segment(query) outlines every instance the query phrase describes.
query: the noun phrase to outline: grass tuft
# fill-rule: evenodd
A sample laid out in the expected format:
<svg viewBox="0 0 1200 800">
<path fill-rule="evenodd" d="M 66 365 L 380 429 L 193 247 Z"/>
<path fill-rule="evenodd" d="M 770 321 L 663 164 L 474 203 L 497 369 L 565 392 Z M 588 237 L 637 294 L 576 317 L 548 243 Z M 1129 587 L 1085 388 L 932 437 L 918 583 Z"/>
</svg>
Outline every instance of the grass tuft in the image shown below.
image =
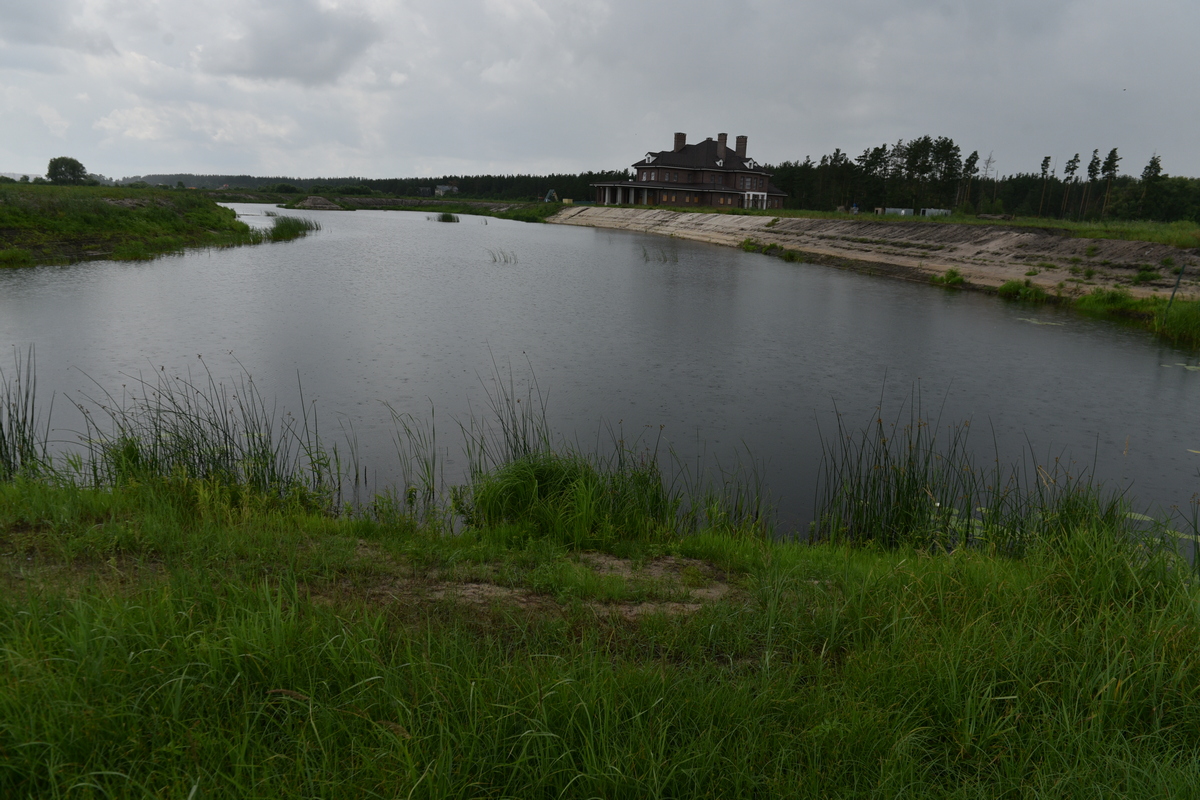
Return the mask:
<svg viewBox="0 0 1200 800">
<path fill-rule="evenodd" d="M 1034 284 L 1027 278 L 1024 282 L 1013 280 L 1008 281 L 1000 286 L 997 292 L 1000 297 L 1007 300 L 1035 303 L 1045 303 L 1048 299 L 1048 295 L 1044 290 Z"/>
<path fill-rule="evenodd" d="M 950 267 L 943 275 L 931 277 L 930 282 L 935 285 L 942 286 L 946 288 L 958 288 L 964 285 L 965 280 L 961 273 L 956 269 Z"/>
</svg>

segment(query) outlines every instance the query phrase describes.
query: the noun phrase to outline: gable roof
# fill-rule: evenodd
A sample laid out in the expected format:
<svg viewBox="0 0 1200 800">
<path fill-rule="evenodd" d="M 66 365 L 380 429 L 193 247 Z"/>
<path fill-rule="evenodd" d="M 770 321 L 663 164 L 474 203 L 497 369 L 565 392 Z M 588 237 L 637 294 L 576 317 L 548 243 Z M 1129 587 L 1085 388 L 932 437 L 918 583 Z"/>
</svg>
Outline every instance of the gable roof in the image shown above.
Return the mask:
<svg viewBox="0 0 1200 800">
<path fill-rule="evenodd" d="M 735 146 L 727 146 L 724 159 L 719 157 L 719 143 L 711 138 L 698 143 L 685 145 L 680 151 L 671 150 L 647 153 L 643 159 L 633 164 L 633 168 L 656 167 L 676 167 L 690 169 L 699 169 L 733 171 L 752 171 L 765 173 L 761 165 L 748 156 L 742 159 L 738 159 Z"/>
</svg>

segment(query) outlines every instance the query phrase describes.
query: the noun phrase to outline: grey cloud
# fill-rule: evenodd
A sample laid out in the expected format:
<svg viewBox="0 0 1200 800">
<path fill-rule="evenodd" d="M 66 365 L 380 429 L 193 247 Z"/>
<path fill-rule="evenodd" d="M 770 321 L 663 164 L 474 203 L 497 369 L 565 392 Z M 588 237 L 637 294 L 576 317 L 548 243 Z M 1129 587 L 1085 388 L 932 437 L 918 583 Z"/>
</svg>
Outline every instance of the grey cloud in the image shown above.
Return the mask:
<svg viewBox="0 0 1200 800">
<path fill-rule="evenodd" d="M 642 152 L 669 146 L 673 131 L 687 131 L 692 141 L 721 132 L 749 135 L 754 157 L 771 162 L 863 148 L 925 134 L 952 136 L 967 149 L 994 150 L 1003 170 L 1036 169 L 1042 156 L 1118 146 L 1135 170 L 1157 149 L 1171 173 L 1200 174 L 1191 128 L 1200 90 L 1187 61 L 1200 13 L 1196 0 L 1145 0 L 1135 8 L 1126 0 L 904 0 L 366 0 L 206 0 L 205 4 L 134 0 L 20 0 L 15 13 L 0 15 L 0 142 L 37 153 L 47 126 L 18 124 L 44 101 L 72 123 L 65 136 L 74 153 L 103 172 L 127 174 L 180 169 L 317 174 L 404 175 L 442 171 L 497 172 L 626 166 Z M 83 59 L 63 48 L 44 46 L 70 27 L 112 35 L 121 58 Z M 92 96 L 86 105 L 72 100 L 82 91 Z M 294 121 L 274 133 L 259 128 Z"/>
<path fill-rule="evenodd" d="M 288 80 L 307 85 L 316 85 L 335 81 L 360 58 L 367 49 L 382 38 L 383 33 L 369 17 L 355 11 L 321 8 L 315 0 L 261 4 L 244 16 L 244 28 L 238 35 L 198 49 L 198 59 L 201 69 L 212 74 L 237 76 L 250 78 Z"/>
<path fill-rule="evenodd" d="M 17 0 L 6 4 L 0 18 L 0 42 L 12 46 L 37 46 L 61 48 L 95 54 L 115 53 L 116 49 L 107 32 L 90 28 L 81 21 L 83 5 L 79 0 Z"/>
</svg>

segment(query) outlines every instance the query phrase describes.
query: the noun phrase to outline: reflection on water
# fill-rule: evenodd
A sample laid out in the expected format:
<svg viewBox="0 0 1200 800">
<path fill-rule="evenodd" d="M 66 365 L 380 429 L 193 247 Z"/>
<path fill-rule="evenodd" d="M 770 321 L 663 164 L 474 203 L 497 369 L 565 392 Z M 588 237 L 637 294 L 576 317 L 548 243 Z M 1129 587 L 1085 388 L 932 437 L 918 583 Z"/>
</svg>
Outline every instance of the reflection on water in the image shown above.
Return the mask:
<svg viewBox="0 0 1200 800">
<path fill-rule="evenodd" d="M 449 471 L 463 468 L 453 423 L 481 410 L 485 382 L 498 368 L 522 381 L 532 372 L 548 399 L 549 422 L 565 436 L 589 448 L 606 423 L 629 438 L 662 432 L 682 459 L 730 464 L 747 453 L 757 460 L 787 520 L 807 515 L 820 456 L 820 433 L 832 431 L 835 407 L 852 425 L 869 421 L 880 403 L 891 413 L 918 394 L 926 416 L 949 423 L 972 419 L 975 445 L 985 456 L 1063 458 L 1124 487 L 1144 504 L 1184 505 L 1200 486 L 1200 367 L 1194 355 L 1155 343 L 1145 333 L 1052 310 L 1006 304 L 993 298 L 781 261 L 728 248 L 629 233 L 462 217 L 459 225 L 438 224 L 422 212 L 308 212 L 324 230 L 298 242 L 194 253 L 147 263 L 102 262 L 0 272 L 0 342 L 6 349 L 36 344 L 40 389 L 77 396 L 95 382 L 117 395 L 132 376 L 162 369 L 182 375 L 206 365 L 218 378 L 247 371 L 264 394 L 295 410 L 299 384 L 319 412 L 323 436 L 335 440 L 352 430 L 368 473 L 380 485 L 398 478 L 389 406 L 421 417 L 435 408 Z M 76 428 L 61 400 L 55 407 L 56 429 Z M 261 214 L 264 207 L 243 205 L 238 212 Z"/>
</svg>

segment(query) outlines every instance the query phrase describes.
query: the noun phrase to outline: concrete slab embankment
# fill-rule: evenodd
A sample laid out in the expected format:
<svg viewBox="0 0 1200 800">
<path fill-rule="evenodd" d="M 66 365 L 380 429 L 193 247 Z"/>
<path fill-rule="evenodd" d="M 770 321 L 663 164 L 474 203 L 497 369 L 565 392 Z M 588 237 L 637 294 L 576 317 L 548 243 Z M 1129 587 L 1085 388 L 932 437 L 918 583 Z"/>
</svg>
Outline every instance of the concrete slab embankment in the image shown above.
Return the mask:
<svg viewBox="0 0 1200 800">
<path fill-rule="evenodd" d="M 1060 230 L 996 225 L 880 221 L 869 218 L 839 220 L 682 212 L 659 209 L 588 206 L 565 209 L 547 220 L 551 223 L 635 231 L 738 247 L 747 239 L 797 252 L 804 261 L 922 281 L 955 268 L 971 286 L 992 289 L 1010 280 L 1028 280 L 1051 293 L 1080 294 L 1099 286 L 1124 288 L 1140 296 L 1169 291 L 1174 282 L 1170 265 L 1185 266 L 1185 276 L 1181 291 L 1194 296 L 1200 288 L 1200 258 L 1196 252 L 1144 242 L 1072 238 Z M 1158 279 L 1136 285 L 1132 281 L 1142 267 L 1152 267 L 1162 274 Z"/>
</svg>

